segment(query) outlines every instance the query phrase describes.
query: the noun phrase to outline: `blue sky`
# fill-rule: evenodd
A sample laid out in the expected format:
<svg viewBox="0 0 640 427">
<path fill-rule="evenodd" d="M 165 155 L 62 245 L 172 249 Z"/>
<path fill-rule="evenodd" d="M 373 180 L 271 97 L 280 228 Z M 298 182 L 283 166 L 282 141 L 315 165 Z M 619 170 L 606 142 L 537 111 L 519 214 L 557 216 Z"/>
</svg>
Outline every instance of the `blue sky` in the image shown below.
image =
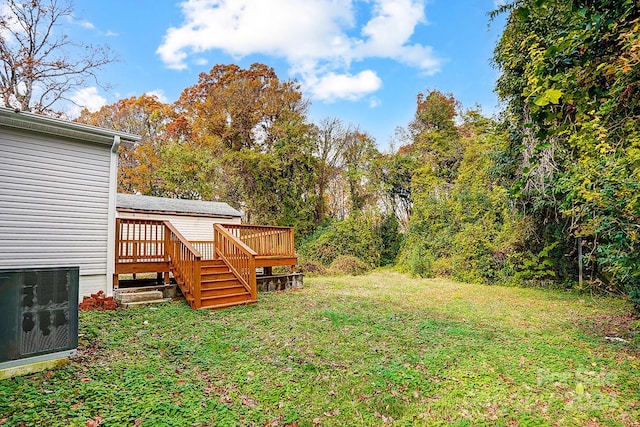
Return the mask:
<svg viewBox="0 0 640 427">
<path fill-rule="evenodd" d="M 119 57 L 119 62 L 108 66 L 99 73 L 100 81 L 112 85 L 109 91 L 88 87 L 76 95 L 76 100 L 92 110 L 126 97 L 154 93 L 167 103 L 176 100 L 183 89 L 196 83 L 198 74 L 209 71 L 215 64 L 235 63 L 245 68 L 255 62 L 262 62 L 274 68 L 281 79 L 296 79 L 301 83 L 305 96 L 311 100 L 310 117 L 315 121 L 328 117 L 337 117 L 372 134 L 381 149 L 387 148 L 397 126 L 406 126 L 413 116 L 417 93 L 432 89 L 450 92 L 467 107 L 480 106 L 488 116 L 500 109 L 493 88 L 498 72 L 489 65 L 493 49 L 502 29 L 502 19 L 489 24 L 488 12 L 495 7 L 496 0 L 189 0 L 182 1 L 154 0 L 74 0 L 76 20 L 65 28 L 67 35 L 98 44 L 109 44 Z"/>
</svg>

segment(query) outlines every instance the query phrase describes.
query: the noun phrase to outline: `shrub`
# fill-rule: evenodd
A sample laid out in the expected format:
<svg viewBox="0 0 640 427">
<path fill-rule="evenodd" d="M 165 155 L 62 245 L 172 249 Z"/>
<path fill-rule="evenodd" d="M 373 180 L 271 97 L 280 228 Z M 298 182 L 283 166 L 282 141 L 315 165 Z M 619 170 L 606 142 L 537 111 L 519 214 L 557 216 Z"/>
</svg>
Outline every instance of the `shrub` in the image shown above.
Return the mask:
<svg viewBox="0 0 640 427">
<path fill-rule="evenodd" d="M 370 270 L 370 266 L 366 263 L 360 259 L 354 256 L 346 255 L 339 255 L 331 264 L 330 269 L 331 271 L 348 275 L 360 275 L 365 273 Z"/>
<path fill-rule="evenodd" d="M 318 261 L 326 266 L 331 265 L 340 255 L 349 255 L 358 258 L 368 265 L 375 266 L 390 264 L 395 260 L 400 243 L 397 229 L 398 224 L 394 217 L 377 214 L 357 214 L 340 221 L 335 221 L 320 229 L 300 245 L 299 252 L 308 259 Z"/>
<path fill-rule="evenodd" d="M 327 268 L 319 262 L 312 261 L 302 257 L 298 259 L 297 269 L 296 270 L 301 273 L 312 275 L 323 275 L 327 274 Z"/>
</svg>

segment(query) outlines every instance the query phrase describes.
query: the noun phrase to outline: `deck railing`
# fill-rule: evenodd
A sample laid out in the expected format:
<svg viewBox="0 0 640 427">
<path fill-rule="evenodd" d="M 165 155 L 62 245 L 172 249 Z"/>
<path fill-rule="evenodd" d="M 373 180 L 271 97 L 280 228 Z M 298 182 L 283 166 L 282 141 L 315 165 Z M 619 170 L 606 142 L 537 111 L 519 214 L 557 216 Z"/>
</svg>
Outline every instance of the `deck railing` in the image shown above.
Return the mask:
<svg viewBox="0 0 640 427">
<path fill-rule="evenodd" d="M 179 232 L 169 221 L 165 221 L 165 248 L 174 268 L 174 276 L 177 282 L 183 286 L 194 298 L 194 309 L 201 309 L 201 255 Z"/>
<path fill-rule="evenodd" d="M 165 226 L 164 221 L 140 219 L 132 219 L 116 218 L 116 263 L 166 262 L 164 245 L 165 243 Z"/>
<path fill-rule="evenodd" d="M 223 227 L 233 236 L 239 239 L 256 252 L 258 256 L 295 256 L 294 239 L 294 229 L 290 227 L 262 226 L 238 224 L 224 224 Z"/>
<path fill-rule="evenodd" d="M 116 249 L 115 259 L 117 264 L 171 262 L 175 279 L 184 290 L 192 294 L 195 299 L 196 308 L 200 308 L 201 300 L 201 253 L 189 243 L 169 221 L 131 218 L 116 218 Z"/>
<path fill-rule="evenodd" d="M 214 253 L 215 249 L 213 240 L 208 241 L 202 240 L 190 240 L 190 242 L 195 249 L 201 254 L 203 260 L 211 260 L 215 258 Z"/>
<path fill-rule="evenodd" d="M 125 274 L 151 272 L 165 272 L 165 282 L 169 280 L 168 272 L 172 271 L 175 278 L 183 292 L 193 298 L 193 308 L 202 308 L 201 272 L 203 259 L 222 259 L 234 275 L 250 294 L 252 300 L 257 301 L 256 267 L 295 265 L 295 254 L 293 236 L 293 228 L 230 224 L 213 224 L 213 241 L 187 241 L 169 221 L 132 218 L 117 218 L 116 223 L 116 245 L 114 282 L 117 286 L 117 274 Z"/>
<path fill-rule="evenodd" d="M 226 263 L 235 276 L 250 293 L 253 300 L 257 300 L 256 264 L 255 259 L 257 253 L 236 237 L 229 232 L 225 227 L 219 224 L 214 224 L 214 236 L 215 254 Z"/>
</svg>

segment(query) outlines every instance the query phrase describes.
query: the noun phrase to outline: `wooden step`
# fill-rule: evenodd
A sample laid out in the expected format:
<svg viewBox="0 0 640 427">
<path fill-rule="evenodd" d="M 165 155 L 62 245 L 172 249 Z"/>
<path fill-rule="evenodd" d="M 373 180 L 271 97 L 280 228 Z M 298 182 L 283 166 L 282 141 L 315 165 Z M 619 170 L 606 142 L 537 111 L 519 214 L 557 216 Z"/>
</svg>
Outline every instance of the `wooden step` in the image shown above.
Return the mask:
<svg viewBox="0 0 640 427">
<path fill-rule="evenodd" d="M 251 295 L 247 292 L 242 292 L 228 295 L 202 298 L 202 308 L 216 308 L 229 307 L 234 305 L 238 305 L 251 303 L 256 301 L 251 299 Z"/>
<path fill-rule="evenodd" d="M 233 302 L 221 304 L 219 303 L 215 305 L 210 306 L 203 304 L 202 308 L 207 309 L 220 309 L 227 308 L 240 305 L 245 305 L 252 304 L 257 302 L 257 300 L 253 300 L 249 299 L 248 300 L 240 302 Z"/>
<path fill-rule="evenodd" d="M 224 265 L 206 266 L 202 266 L 201 264 L 201 272 L 204 273 L 220 273 L 229 272 L 230 270 L 228 266 Z"/>
<path fill-rule="evenodd" d="M 212 280 L 231 279 L 235 279 L 235 275 L 228 271 L 227 272 L 215 273 L 202 273 L 201 276 L 201 282 Z"/>
<path fill-rule="evenodd" d="M 201 260 L 201 268 L 210 267 L 218 267 L 222 266 L 226 267 L 226 265 L 224 261 L 217 259 L 219 260 Z"/>
<path fill-rule="evenodd" d="M 230 307 L 237 305 L 244 305 L 257 302 L 251 299 L 251 294 L 244 287 L 230 270 L 228 266 L 221 260 L 203 260 L 201 264 L 201 308 L 210 309 L 214 309 Z M 192 294 L 188 293 L 183 295 L 191 307 L 195 307 L 195 299 Z"/>
<path fill-rule="evenodd" d="M 235 278 L 223 279 L 212 279 L 205 281 L 201 281 L 201 290 L 208 289 L 213 289 L 222 288 L 230 286 L 241 285 L 239 281 Z"/>
<path fill-rule="evenodd" d="M 226 286 L 222 286 L 215 288 L 202 289 L 201 294 L 202 298 L 218 296 L 222 296 L 240 293 L 247 293 L 246 288 L 239 283 L 234 284 Z"/>
</svg>

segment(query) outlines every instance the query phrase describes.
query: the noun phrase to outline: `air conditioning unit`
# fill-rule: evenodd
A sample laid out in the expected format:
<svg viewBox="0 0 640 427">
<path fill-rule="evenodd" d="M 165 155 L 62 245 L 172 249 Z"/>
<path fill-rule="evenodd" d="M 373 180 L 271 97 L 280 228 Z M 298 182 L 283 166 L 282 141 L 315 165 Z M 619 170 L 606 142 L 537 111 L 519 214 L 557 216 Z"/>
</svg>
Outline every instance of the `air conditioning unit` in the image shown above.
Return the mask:
<svg viewBox="0 0 640 427">
<path fill-rule="evenodd" d="M 0 335 L 0 369 L 67 356 L 75 352 L 78 342 L 78 301 L 79 267 L 60 267 L 54 268 L 0 270 Z"/>
</svg>

